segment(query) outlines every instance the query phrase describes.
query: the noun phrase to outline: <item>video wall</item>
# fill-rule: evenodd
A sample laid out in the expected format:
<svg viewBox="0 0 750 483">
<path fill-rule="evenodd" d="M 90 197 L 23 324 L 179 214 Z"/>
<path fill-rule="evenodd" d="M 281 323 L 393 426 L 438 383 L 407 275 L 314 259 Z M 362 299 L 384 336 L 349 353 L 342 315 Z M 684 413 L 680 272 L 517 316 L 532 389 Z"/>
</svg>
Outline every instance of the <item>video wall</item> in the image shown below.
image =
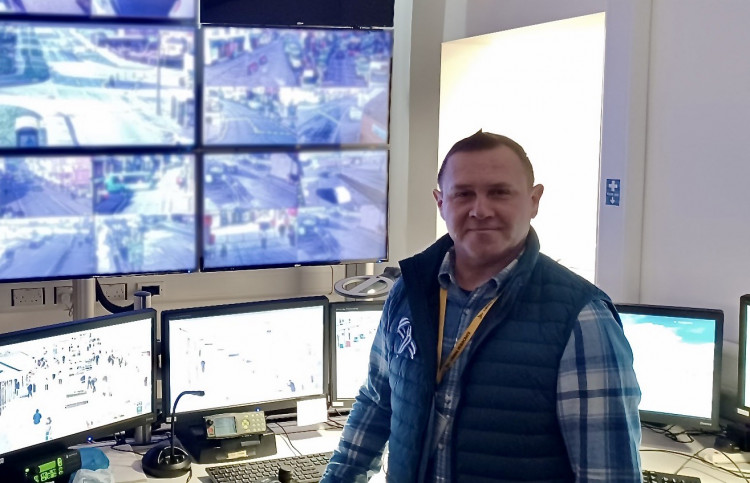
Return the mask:
<svg viewBox="0 0 750 483">
<path fill-rule="evenodd" d="M 242 269 L 385 260 L 387 255 L 388 136 L 392 31 L 383 29 L 197 26 L 193 0 L 14 0 L 0 15 L 0 282 L 109 275 Z"/>
</svg>

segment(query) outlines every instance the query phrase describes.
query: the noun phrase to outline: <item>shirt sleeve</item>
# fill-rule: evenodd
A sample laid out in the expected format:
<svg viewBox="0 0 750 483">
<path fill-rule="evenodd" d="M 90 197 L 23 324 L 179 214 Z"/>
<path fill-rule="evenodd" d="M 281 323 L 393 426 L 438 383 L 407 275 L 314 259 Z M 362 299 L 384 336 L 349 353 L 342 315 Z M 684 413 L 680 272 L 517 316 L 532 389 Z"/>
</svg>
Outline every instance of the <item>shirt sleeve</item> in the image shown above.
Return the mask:
<svg viewBox="0 0 750 483">
<path fill-rule="evenodd" d="M 638 483 L 642 481 L 639 449 L 641 438 L 641 430 L 638 408 L 641 394 L 633 367 L 633 355 L 618 318 L 613 313 L 614 309 L 604 301 L 596 300 L 586 305 L 580 313 L 562 357 L 558 376 L 557 409 L 559 421 L 577 483 L 599 482 L 618 483 Z"/>
<path fill-rule="evenodd" d="M 390 419 L 391 413 L 387 355 L 386 316 L 388 306 L 387 302 L 383 312 L 383 317 L 374 338 L 370 357 L 367 381 L 361 388 L 350 413 L 338 444 L 322 478 L 321 483 L 358 483 L 368 481 L 372 475 L 380 470 L 384 447 L 390 433 Z"/>
</svg>

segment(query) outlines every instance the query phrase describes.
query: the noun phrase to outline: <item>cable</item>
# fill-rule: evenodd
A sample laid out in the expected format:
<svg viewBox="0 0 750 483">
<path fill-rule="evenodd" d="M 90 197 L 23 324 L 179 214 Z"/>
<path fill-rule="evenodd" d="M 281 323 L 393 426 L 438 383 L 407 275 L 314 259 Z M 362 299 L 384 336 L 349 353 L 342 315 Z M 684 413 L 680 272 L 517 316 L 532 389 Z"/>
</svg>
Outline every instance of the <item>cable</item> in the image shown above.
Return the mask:
<svg viewBox="0 0 750 483">
<path fill-rule="evenodd" d="M 276 422 L 275 424 L 281 429 L 284 434 L 286 438 L 285 441 L 292 450 L 298 454 L 296 455 L 302 456 L 302 454 L 292 443 L 288 433 L 282 425 Z"/>
<path fill-rule="evenodd" d="M 111 313 L 120 313 L 134 310 L 134 303 L 126 306 L 122 306 L 115 304 L 108 300 L 103 291 L 97 278 L 95 278 L 95 283 L 96 299 L 103 307 L 105 309 Z"/>
<path fill-rule="evenodd" d="M 717 465 L 697 455 L 697 453 L 693 455 L 677 451 L 662 449 L 641 449 L 640 452 L 658 452 L 678 455 L 680 456 L 687 457 L 689 462 L 690 459 L 694 459 L 713 469 L 724 472 L 747 481 L 747 477 L 743 471 L 737 472 Z M 684 465 L 679 468 L 682 469 Z"/>
</svg>

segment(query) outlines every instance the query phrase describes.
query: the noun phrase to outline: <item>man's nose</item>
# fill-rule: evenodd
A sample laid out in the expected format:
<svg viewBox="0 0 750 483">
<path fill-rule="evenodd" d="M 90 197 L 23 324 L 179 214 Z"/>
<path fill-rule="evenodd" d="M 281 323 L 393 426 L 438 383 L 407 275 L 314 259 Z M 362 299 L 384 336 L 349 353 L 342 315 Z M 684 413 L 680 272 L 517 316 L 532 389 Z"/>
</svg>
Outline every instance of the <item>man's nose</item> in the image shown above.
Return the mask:
<svg viewBox="0 0 750 483">
<path fill-rule="evenodd" d="M 481 219 L 491 216 L 491 211 L 489 206 L 489 202 L 486 197 L 482 195 L 478 195 L 475 199 L 472 207 L 470 212 L 470 216 Z"/>
</svg>

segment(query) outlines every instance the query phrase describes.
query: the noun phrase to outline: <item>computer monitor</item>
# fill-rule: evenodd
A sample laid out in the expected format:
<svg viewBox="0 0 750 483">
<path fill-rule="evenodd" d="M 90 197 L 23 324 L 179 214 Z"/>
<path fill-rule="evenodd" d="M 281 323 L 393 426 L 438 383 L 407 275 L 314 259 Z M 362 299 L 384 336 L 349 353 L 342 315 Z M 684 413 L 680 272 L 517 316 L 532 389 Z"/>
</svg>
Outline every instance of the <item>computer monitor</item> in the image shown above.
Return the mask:
<svg viewBox="0 0 750 483">
<path fill-rule="evenodd" d="M 182 391 L 191 390 L 206 391 L 204 397 L 185 397 L 180 400 L 175 412 L 180 415 L 179 425 L 183 426 L 200 417 L 220 413 L 262 410 L 269 413 L 295 412 L 297 400 L 315 396 L 325 396 L 327 388 L 327 369 L 325 335 L 325 322 L 328 301 L 323 296 L 172 310 L 161 312 L 163 362 L 163 397 L 165 414 L 171 414 L 175 400 Z"/>
<path fill-rule="evenodd" d="M 383 149 L 372 150 L 251 152 L 228 154 L 205 154 L 203 168 L 203 270 L 214 270 L 381 261 L 387 257 L 387 212 L 388 151 Z"/>
<path fill-rule="evenodd" d="M 0 110 L 3 114 L 0 126 L 0 150 L 8 151 L 62 148 L 73 150 L 94 147 L 121 148 L 159 146 L 191 146 L 195 144 L 194 45 L 194 29 L 185 26 L 122 24 L 86 22 L 76 23 L 7 20 L 0 23 Z"/>
<path fill-rule="evenodd" d="M 13 473 L 30 459 L 52 455 L 70 445 L 84 443 L 90 438 L 96 438 L 153 423 L 156 417 L 155 363 L 156 335 L 155 311 L 146 309 L 25 330 L 0 335 L 0 464 L 0 475 Z M 2 481 L 21 481 L 16 478 Z"/>
<path fill-rule="evenodd" d="M 748 340 L 750 325 L 750 294 L 745 294 L 740 297 L 739 340 L 738 390 L 737 405 L 737 414 L 743 418 L 746 424 L 750 421 L 750 366 L 750 344 Z"/>
<path fill-rule="evenodd" d="M 132 18 L 172 19 L 195 18 L 195 0 L 57 0 L 53 1 L 41 0 L 27 0 L 19 1 L 15 0 L 3 2 L 3 8 L 0 15 L 57 16 L 78 16 L 85 17 L 94 16 Z"/>
<path fill-rule="evenodd" d="M 376 30 L 289 28 L 245 28 L 208 26 L 203 28 L 204 37 L 203 94 L 203 144 L 210 146 L 234 145 L 239 146 L 318 145 L 385 146 L 388 142 L 392 40 L 392 31 Z"/>
<path fill-rule="evenodd" d="M 0 157 L 0 281 L 66 278 L 133 273 L 186 272 L 197 270 L 195 155 L 144 153 L 128 155 Z"/>
<path fill-rule="evenodd" d="M 715 309 L 644 305 L 618 304 L 617 309 L 623 323 L 623 329 L 633 351 L 635 371 L 642 394 L 639 410 L 642 422 L 670 425 L 674 424 L 685 428 L 708 429 L 718 429 L 719 421 L 721 370 L 723 331 L 723 312 Z"/>
<path fill-rule="evenodd" d="M 330 388 L 331 407 L 347 409 L 352 407 L 354 400 L 367 377 L 371 347 L 381 319 L 384 301 L 361 301 L 357 302 L 338 302 L 329 304 L 329 324 L 331 336 L 331 362 Z"/>
</svg>

